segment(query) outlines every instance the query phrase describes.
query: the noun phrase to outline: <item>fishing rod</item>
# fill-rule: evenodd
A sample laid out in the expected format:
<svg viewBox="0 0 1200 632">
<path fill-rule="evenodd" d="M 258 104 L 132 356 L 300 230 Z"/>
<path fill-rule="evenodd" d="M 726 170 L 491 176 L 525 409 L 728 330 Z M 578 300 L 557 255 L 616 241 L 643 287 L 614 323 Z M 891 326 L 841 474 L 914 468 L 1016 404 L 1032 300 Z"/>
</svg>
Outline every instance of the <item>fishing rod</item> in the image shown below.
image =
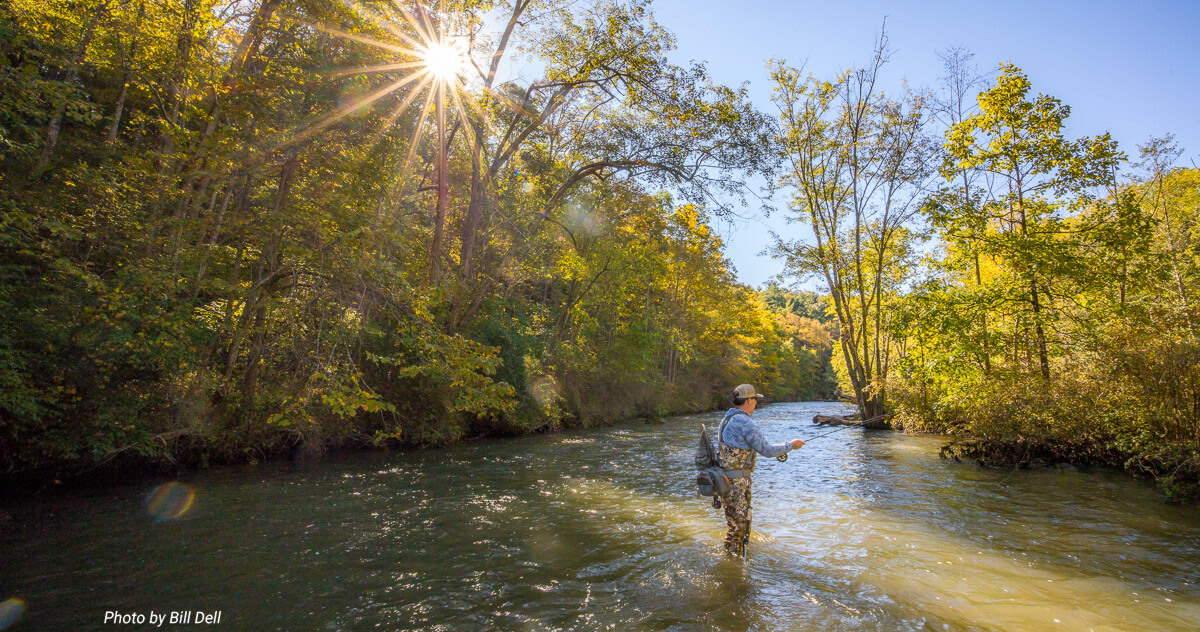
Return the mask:
<svg viewBox="0 0 1200 632">
<path fill-rule="evenodd" d="M 836 429 L 809 438 L 804 441 L 806 444 L 812 440 L 836 433 L 851 427 L 863 427 L 862 424 L 868 423 L 891 416 L 892 415 L 883 415 L 868 420 L 864 422 L 852 424 L 842 425 Z M 776 457 L 779 462 L 787 462 L 787 452 Z"/>
</svg>

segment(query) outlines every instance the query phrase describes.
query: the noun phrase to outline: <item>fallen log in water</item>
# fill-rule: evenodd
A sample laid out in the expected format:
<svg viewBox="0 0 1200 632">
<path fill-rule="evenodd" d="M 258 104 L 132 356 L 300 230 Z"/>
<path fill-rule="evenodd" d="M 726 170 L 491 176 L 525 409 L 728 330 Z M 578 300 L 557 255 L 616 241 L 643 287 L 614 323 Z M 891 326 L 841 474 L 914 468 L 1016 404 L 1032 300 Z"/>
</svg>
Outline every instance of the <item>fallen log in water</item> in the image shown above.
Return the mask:
<svg viewBox="0 0 1200 632">
<path fill-rule="evenodd" d="M 881 415 L 864 421 L 858 418 L 857 414 L 844 416 L 830 415 L 818 415 L 813 416 L 812 423 L 820 425 L 842 425 L 857 426 L 870 429 L 882 429 L 888 427 L 887 419 L 891 417 L 891 414 Z"/>
<path fill-rule="evenodd" d="M 813 416 L 812 423 L 820 425 L 849 425 L 852 421 L 850 416 L 818 415 Z"/>
</svg>

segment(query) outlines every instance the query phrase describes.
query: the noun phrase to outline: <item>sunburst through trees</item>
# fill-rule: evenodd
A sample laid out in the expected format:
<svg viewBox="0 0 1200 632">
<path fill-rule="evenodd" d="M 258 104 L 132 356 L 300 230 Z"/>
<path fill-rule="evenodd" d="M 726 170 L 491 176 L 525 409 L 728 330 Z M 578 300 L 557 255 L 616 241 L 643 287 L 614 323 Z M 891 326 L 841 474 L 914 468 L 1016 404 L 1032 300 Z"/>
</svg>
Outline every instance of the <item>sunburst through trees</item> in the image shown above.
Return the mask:
<svg viewBox="0 0 1200 632">
<path fill-rule="evenodd" d="M 370 7 L 363 3 L 343 0 L 342 4 L 367 23 L 376 27 L 380 36 L 373 37 L 340 29 L 326 24 L 305 23 L 310 27 L 338 38 L 371 46 L 396 57 L 396 61 L 372 65 L 343 68 L 329 71 L 326 76 L 332 81 L 356 75 L 364 76 L 385 73 L 400 73 L 399 77 L 346 102 L 334 111 L 294 131 L 279 143 L 280 147 L 296 144 L 317 134 L 348 117 L 372 107 L 390 97 L 400 97 L 398 102 L 387 109 L 377 136 L 381 136 L 403 115 L 419 104 L 420 116 L 416 124 L 404 164 L 405 173 L 411 165 L 422 134 L 433 117 L 438 137 L 437 162 L 439 201 L 438 206 L 439 224 L 445 208 L 448 184 L 446 178 L 446 125 L 447 113 L 451 112 L 468 132 L 472 129 L 468 122 L 466 108 L 474 108 L 468 74 L 471 68 L 479 68 L 471 61 L 467 36 L 456 33 L 460 26 L 441 1 L 433 11 L 417 7 L 410 9 L 397 3 L 386 3 L 386 7 Z"/>
</svg>

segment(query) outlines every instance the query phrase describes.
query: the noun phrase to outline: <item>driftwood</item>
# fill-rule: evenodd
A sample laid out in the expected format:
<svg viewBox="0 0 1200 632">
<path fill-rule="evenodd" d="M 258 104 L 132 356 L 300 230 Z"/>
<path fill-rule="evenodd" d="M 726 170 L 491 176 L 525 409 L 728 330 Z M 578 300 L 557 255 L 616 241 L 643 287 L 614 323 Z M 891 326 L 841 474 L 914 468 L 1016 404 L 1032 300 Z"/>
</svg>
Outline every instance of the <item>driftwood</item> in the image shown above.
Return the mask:
<svg viewBox="0 0 1200 632">
<path fill-rule="evenodd" d="M 814 415 L 812 423 L 820 425 L 839 425 L 856 426 L 871 429 L 882 429 L 888 427 L 887 419 L 893 415 L 890 414 L 882 415 L 864 421 L 858 418 L 857 414 L 845 416 L 825 415 Z"/>
</svg>

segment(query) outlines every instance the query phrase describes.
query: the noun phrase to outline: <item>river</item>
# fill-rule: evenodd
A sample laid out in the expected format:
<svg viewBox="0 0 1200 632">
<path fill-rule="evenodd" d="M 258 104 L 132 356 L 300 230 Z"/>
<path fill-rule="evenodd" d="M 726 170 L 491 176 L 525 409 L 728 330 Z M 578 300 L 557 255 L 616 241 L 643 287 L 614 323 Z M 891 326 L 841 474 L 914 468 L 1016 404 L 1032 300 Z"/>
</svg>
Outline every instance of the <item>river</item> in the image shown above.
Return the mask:
<svg viewBox="0 0 1200 632">
<path fill-rule="evenodd" d="M 36 498 L 4 507 L 13 519 L 0 530 L 0 626 L 16 630 L 150 629 L 159 616 L 165 629 L 299 630 L 1200 630 L 1200 507 L 1164 505 L 1149 485 L 1118 473 L 1055 468 L 1038 471 L 990 470 L 938 459 L 939 438 L 847 429 L 815 440 L 782 463 L 761 457 L 754 481 L 754 523 L 747 561 L 722 556 L 723 515 L 694 493 L 692 455 L 700 423 L 716 425 L 720 412 L 608 428 L 476 443 L 447 450 L 343 455 L 301 471 L 273 464 L 203 472 L 157 488 L 162 481 L 92 493 Z M 772 442 L 817 435 L 811 416 L 844 411 L 837 403 L 793 403 L 765 406 L 754 415 Z M 171 626 L 169 616 L 187 612 L 193 623 Z"/>
</svg>

